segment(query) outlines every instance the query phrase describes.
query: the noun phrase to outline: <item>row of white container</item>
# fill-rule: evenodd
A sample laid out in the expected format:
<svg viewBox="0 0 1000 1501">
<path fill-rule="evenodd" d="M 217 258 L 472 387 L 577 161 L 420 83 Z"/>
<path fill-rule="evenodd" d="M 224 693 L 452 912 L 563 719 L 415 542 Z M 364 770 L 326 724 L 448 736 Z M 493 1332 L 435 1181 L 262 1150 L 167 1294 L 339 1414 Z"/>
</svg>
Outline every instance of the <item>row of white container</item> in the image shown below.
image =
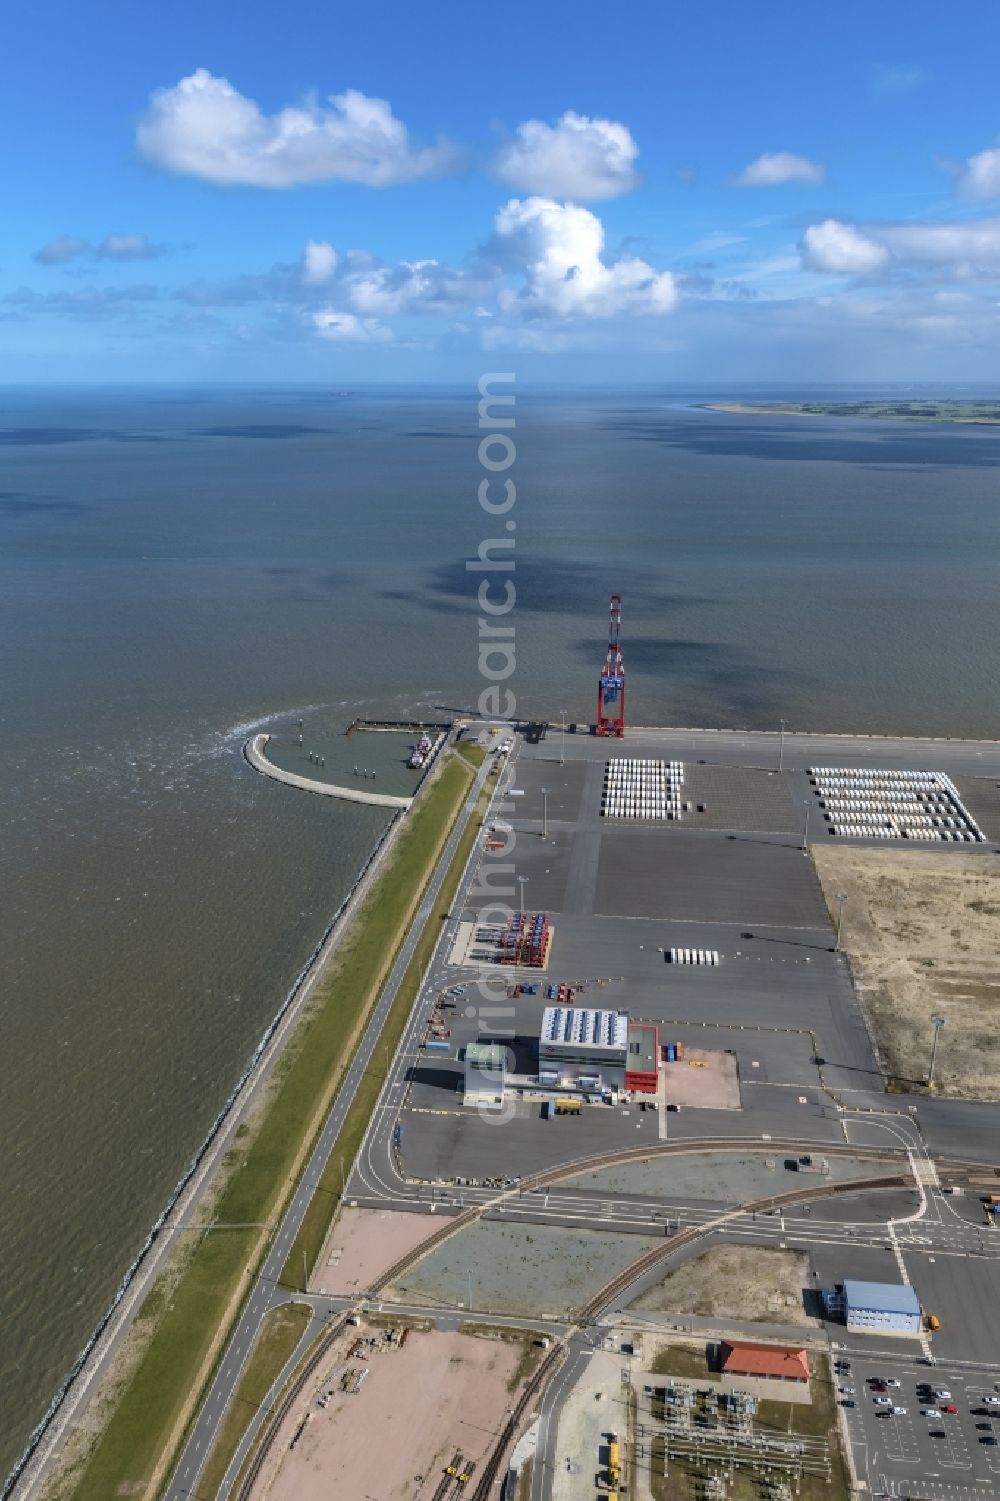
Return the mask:
<svg viewBox="0 0 1000 1501">
<path fill-rule="evenodd" d="M 674 777 L 664 771 L 654 773 L 640 773 L 630 776 L 624 776 L 606 775 L 603 783 L 604 787 L 613 786 L 640 786 L 644 785 L 663 786 L 680 785 L 684 782 L 682 777 Z"/>
<path fill-rule="evenodd" d="M 867 783 L 922 782 L 943 785 L 951 782 L 943 773 L 928 771 L 832 767 L 809 767 L 808 776 L 816 779 L 835 780 L 850 780 Z"/>
<path fill-rule="evenodd" d="M 854 811 L 852 821 L 864 824 L 887 826 L 905 825 L 910 826 L 944 828 L 961 832 L 968 831 L 978 835 L 980 831 L 969 819 L 910 813 L 897 813 Z M 827 812 L 823 815 L 829 822 L 842 821 L 843 815 Z"/>
<path fill-rule="evenodd" d="M 645 781 L 658 782 L 683 780 L 683 773 L 676 773 L 671 770 L 661 769 L 618 772 L 610 769 L 605 774 L 605 782 L 637 782 Z"/>
<path fill-rule="evenodd" d="M 682 819 L 683 811 L 678 807 L 673 806 L 656 809 L 647 809 L 632 807 L 624 807 L 602 806 L 599 816 L 607 818 L 632 819 L 656 819 L 672 821 Z"/>
<path fill-rule="evenodd" d="M 623 803 L 639 805 L 657 803 L 675 804 L 680 807 L 682 799 L 679 793 L 672 792 L 650 793 L 620 793 L 612 790 L 603 792 L 601 799 L 602 803 Z"/>
<path fill-rule="evenodd" d="M 666 761 L 661 759 L 649 758 L 631 758 L 618 757 L 605 763 L 607 770 L 613 770 L 623 768 L 657 768 L 661 769 L 668 768 L 673 771 L 683 772 L 684 763 L 679 760 Z"/>
<path fill-rule="evenodd" d="M 942 841 L 949 842 L 983 842 L 981 836 L 971 832 L 966 832 L 907 827 L 902 826 L 897 830 L 847 825 L 831 825 L 829 831 L 830 835 L 853 838 L 880 838 L 895 839 L 899 838 L 924 842 Z"/>
<path fill-rule="evenodd" d="M 636 808 L 651 807 L 657 807 L 672 808 L 680 812 L 684 805 L 681 799 L 669 796 L 635 797 L 624 797 L 604 796 L 601 801 L 603 807 L 632 807 Z"/>
<path fill-rule="evenodd" d="M 890 806 L 913 805 L 931 807 L 943 806 L 953 807 L 957 804 L 952 794 L 937 790 L 923 792 L 897 791 L 868 794 L 862 797 L 847 789 L 836 789 L 831 793 L 823 792 L 818 799 L 823 806 L 850 805 Z"/>
<path fill-rule="evenodd" d="M 720 952 L 686 948 L 672 948 L 667 951 L 667 956 L 670 963 L 677 964 L 716 966 L 720 963 Z"/>
<path fill-rule="evenodd" d="M 818 797 L 839 796 L 852 796 L 868 798 L 882 797 L 895 799 L 915 797 L 949 797 L 959 800 L 956 791 L 940 784 L 918 783 L 903 783 L 892 785 L 868 785 L 855 782 L 835 782 L 823 780 L 813 784 Z"/>
<path fill-rule="evenodd" d="M 664 767 L 639 767 L 620 769 L 609 763 L 605 769 L 604 784 L 631 783 L 681 783 L 684 779 L 683 765 Z"/>
<path fill-rule="evenodd" d="M 893 813 L 902 816 L 931 816 L 956 817 L 965 822 L 974 822 L 966 810 L 952 799 L 919 800 L 911 802 L 893 799 L 871 799 L 837 798 L 839 799 L 820 799 L 820 806 L 833 812 L 848 810 L 865 810 L 871 812 Z"/>
</svg>

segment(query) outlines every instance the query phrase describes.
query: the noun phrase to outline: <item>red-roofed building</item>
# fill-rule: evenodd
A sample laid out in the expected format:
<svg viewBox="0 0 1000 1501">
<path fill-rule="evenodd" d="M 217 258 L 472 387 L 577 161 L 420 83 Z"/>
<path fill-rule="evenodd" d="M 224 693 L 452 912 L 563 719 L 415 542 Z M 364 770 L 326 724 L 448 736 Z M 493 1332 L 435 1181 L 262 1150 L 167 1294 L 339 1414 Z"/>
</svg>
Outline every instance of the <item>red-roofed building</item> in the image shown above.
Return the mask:
<svg viewBox="0 0 1000 1501">
<path fill-rule="evenodd" d="M 724 1342 L 721 1347 L 722 1371 L 724 1375 L 768 1380 L 791 1382 L 808 1385 L 809 1367 L 805 1349 L 753 1343 L 738 1343 Z"/>
</svg>

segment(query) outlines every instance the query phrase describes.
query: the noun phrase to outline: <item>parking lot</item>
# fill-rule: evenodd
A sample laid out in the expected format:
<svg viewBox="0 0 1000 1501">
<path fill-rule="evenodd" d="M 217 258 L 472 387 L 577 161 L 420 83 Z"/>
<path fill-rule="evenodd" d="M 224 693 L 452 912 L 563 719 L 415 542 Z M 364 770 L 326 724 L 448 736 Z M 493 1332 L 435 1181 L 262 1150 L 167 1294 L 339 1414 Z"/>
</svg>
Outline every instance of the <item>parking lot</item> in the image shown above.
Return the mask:
<svg viewBox="0 0 1000 1501">
<path fill-rule="evenodd" d="M 843 1409 L 859 1475 L 875 1493 L 928 1497 L 960 1495 L 948 1487 L 969 1488 L 969 1494 L 993 1496 L 1000 1490 L 1000 1445 L 982 1441 L 1000 1438 L 1000 1406 L 987 1405 L 985 1398 L 1000 1400 L 992 1381 L 941 1362 L 932 1368 L 916 1362 L 913 1353 L 869 1355 L 857 1336 L 847 1336 L 845 1353 L 851 1371 L 842 1375 L 840 1401 L 854 1401 L 855 1407 Z M 937 1401 L 917 1389 L 922 1381 L 951 1396 Z M 876 1390 L 871 1383 L 874 1378 L 899 1380 L 899 1387 Z M 945 1411 L 946 1404 L 958 1408 L 954 1414 Z M 941 1413 L 940 1417 L 924 1416 L 929 1410 Z"/>
</svg>

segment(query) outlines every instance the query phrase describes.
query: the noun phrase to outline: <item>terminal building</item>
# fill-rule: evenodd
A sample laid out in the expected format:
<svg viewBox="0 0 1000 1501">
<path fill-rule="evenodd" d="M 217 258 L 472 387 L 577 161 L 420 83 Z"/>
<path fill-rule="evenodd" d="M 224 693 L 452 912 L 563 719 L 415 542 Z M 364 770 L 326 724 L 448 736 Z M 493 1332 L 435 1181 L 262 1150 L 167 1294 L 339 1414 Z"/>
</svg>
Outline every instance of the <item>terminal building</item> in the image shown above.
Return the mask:
<svg viewBox="0 0 1000 1501">
<path fill-rule="evenodd" d="M 658 1072 L 660 1052 L 658 1027 L 654 1023 L 640 1022 L 629 1022 L 625 1078 L 625 1085 L 628 1090 L 646 1094 L 656 1094 L 658 1083 Z"/>
<path fill-rule="evenodd" d="M 625 1087 L 629 1036 L 629 1019 L 626 1011 L 592 1010 L 580 1007 L 548 1006 L 543 1011 L 539 1042 L 538 1082 L 544 1086 L 596 1090 Z"/>
<path fill-rule="evenodd" d="M 507 1050 L 504 1045 L 493 1042 L 470 1044 L 465 1051 L 464 1104 L 468 1106 L 499 1108 L 503 1106 L 507 1068 Z"/>
<path fill-rule="evenodd" d="M 888 1284 L 857 1280 L 848 1280 L 823 1295 L 829 1313 L 842 1315 L 849 1330 L 907 1336 L 920 1336 L 922 1324 L 921 1305 L 916 1292 L 911 1286 L 903 1284 Z"/>
</svg>

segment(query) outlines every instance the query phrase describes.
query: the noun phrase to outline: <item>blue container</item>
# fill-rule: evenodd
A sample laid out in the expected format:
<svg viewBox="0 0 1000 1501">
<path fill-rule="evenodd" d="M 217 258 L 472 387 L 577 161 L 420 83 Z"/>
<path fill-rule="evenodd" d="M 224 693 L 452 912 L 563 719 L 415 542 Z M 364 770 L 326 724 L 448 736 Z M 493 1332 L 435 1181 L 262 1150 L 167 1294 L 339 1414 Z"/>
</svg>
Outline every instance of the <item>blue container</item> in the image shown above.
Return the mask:
<svg viewBox="0 0 1000 1501">
<path fill-rule="evenodd" d="M 667 1044 L 667 1062 L 672 1063 L 676 1061 L 676 1044 L 672 1042 Z"/>
<path fill-rule="evenodd" d="M 425 1047 L 427 1051 L 431 1051 L 450 1054 L 450 1044 L 447 1040 L 430 1040 L 425 1043 Z"/>
</svg>

